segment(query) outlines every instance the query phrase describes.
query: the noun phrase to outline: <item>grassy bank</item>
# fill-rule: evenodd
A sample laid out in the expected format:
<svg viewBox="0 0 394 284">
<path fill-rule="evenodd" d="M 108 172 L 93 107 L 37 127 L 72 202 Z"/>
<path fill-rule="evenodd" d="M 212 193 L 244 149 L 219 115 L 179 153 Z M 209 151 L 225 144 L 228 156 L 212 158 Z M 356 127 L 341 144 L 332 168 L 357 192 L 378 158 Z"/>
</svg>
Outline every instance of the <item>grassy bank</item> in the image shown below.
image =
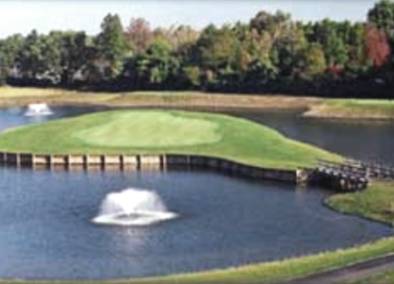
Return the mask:
<svg viewBox="0 0 394 284">
<path fill-rule="evenodd" d="M 311 106 L 310 110 L 305 113 L 304 112 L 304 116 L 311 117 L 330 118 L 334 118 L 341 119 L 339 118 L 358 119 L 366 118 L 369 119 L 394 119 L 394 101 L 390 100 L 367 100 L 345 99 L 339 99 L 337 100 L 325 100 L 324 102 L 317 104 Z"/>
<path fill-rule="evenodd" d="M 242 267 L 215 271 L 189 274 L 139 280 L 132 281 L 129 283 L 144 283 L 151 284 L 156 283 L 160 284 L 179 283 L 203 283 L 207 284 L 212 283 L 275 283 L 302 277 L 356 263 L 362 260 L 371 259 L 378 256 L 394 252 L 394 238 L 388 239 L 380 240 L 372 244 L 368 244 L 358 247 L 342 250 L 332 251 L 310 256 L 266 263 L 246 266 Z"/>
<path fill-rule="evenodd" d="M 159 91 L 107 93 L 105 92 L 84 92 L 55 89 L 23 88 L 0 87 L 0 106 L 26 105 L 26 104 L 39 101 L 48 103 L 54 105 L 63 105 L 67 104 L 80 105 L 97 105 L 117 107 L 173 107 L 203 109 L 232 109 L 236 108 L 253 109 L 306 109 L 311 105 L 321 100 L 304 96 L 301 98 L 296 97 L 276 95 L 245 95 L 209 93 L 182 91 L 173 92 Z"/>
<path fill-rule="evenodd" d="M 374 182 L 367 190 L 360 192 L 334 195 L 328 198 L 325 202 L 327 205 L 335 210 L 345 214 L 350 214 L 384 223 L 391 226 L 394 226 L 394 182 Z M 394 283 L 394 271 L 375 275 L 359 281 L 343 283 L 344 284 L 368 284 L 372 283 L 381 284 L 390 284 Z"/>
<path fill-rule="evenodd" d="M 389 183 L 377 182 L 370 186 L 367 190 L 360 192 L 334 195 L 326 200 L 327 205 L 336 210 L 343 213 L 356 215 L 367 218 L 394 226 L 394 182 Z"/>
<path fill-rule="evenodd" d="M 313 166 L 318 158 L 333 160 L 340 160 L 339 156 L 306 144 L 291 140 L 272 129 L 250 121 L 225 115 L 177 111 L 141 110 L 122 110 L 104 112 L 86 115 L 74 118 L 52 121 L 44 124 L 22 127 L 4 132 L 0 136 L 0 149 L 4 151 L 62 154 L 75 153 L 88 153 L 97 154 L 124 153 L 137 154 L 172 153 L 206 155 L 226 158 L 245 163 L 260 166 L 285 169 L 293 169 L 299 167 Z"/>
<path fill-rule="evenodd" d="M 0 87 L 0 107 L 23 105 L 39 101 L 54 105 L 98 105 L 112 107 L 156 107 L 202 109 L 210 110 L 217 109 L 239 109 L 262 110 L 266 109 L 281 110 L 307 110 L 303 116 L 312 117 L 346 119 L 394 119 L 394 102 L 389 100 L 334 99 L 323 99 L 319 98 L 279 95 L 227 94 L 180 91 L 173 92 L 167 91 L 146 91 L 110 93 L 102 92 L 85 92 L 55 89 Z"/>
<path fill-rule="evenodd" d="M 239 283 L 248 284 L 281 283 L 284 281 L 296 278 L 300 278 L 320 272 L 330 270 L 391 253 L 394 251 L 394 238 L 387 238 L 368 244 L 344 250 L 331 251 L 309 256 L 265 263 L 260 264 L 248 265 L 237 268 L 233 268 L 196 273 L 182 274 L 151 278 L 132 279 L 97 281 L 46 281 L 0 280 L 0 283 L 49 283 L 76 283 L 93 283 L 102 284 L 106 283 L 155 284 L 171 284 L 175 283 L 180 284 L 224 284 Z"/>
</svg>

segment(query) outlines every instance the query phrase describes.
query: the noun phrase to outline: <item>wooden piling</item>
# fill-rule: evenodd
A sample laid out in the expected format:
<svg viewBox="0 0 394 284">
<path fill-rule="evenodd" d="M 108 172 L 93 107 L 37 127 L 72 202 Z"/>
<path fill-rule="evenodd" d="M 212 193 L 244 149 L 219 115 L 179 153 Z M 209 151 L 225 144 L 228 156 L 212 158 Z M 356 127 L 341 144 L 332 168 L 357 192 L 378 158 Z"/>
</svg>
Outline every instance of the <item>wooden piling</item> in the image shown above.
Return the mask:
<svg viewBox="0 0 394 284">
<path fill-rule="evenodd" d="M 183 169 L 197 168 L 214 170 L 228 174 L 234 174 L 262 180 L 273 180 L 290 182 L 294 184 L 297 183 L 297 175 L 296 171 L 290 171 L 274 169 L 269 169 L 248 165 L 233 161 L 221 158 L 197 155 L 184 155 L 180 154 L 176 155 L 171 154 L 165 155 L 140 155 L 118 154 L 99 155 L 95 154 L 66 154 L 62 155 L 58 154 L 49 155 L 45 154 L 17 153 L 10 153 L 2 152 L 0 155 L 0 163 L 7 165 L 26 166 L 57 169 L 58 167 L 65 169 L 84 169 L 88 170 L 101 169 L 116 169 L 125 170 L 129 169 L 136 170 L 162 170 L 171 169 L 172 166 L 179 166 Z"/>
</svg>

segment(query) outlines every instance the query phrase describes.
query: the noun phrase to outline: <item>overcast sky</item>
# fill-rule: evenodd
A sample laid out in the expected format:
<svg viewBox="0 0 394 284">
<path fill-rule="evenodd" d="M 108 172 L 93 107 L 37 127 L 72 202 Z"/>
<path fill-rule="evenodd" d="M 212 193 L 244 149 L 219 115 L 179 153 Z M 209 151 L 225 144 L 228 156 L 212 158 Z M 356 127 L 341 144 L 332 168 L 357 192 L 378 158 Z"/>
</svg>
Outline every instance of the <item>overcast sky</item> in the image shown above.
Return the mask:
<svg viewBox="0 0 394 284">
<path fill-rule="evenodd" d="M 259 11 L 264 10 L 273 12 L 279 9 L 291 13 L 294 19 L 306 21 L 314 21 L 328 17 L 337 20 L 364 21 L 367 13 L 376 0 L 110 0 L 0 0 L 0 38 L 15 33 L 25 34 L 34 29 L 46 34 L 49 30 L 84 30 L 90 34 L 96 34 L 99 30 L 101 20 L 108 13 L 116 13 L 120 15 L 124 24 L 127 25 L 131 17 L 145 17 L 153 27 L 160 26 L 169 26 L 173 24 L 187 24 L 200 28 L 210 23 L 219 24 L 230 23 L 238 21 L 247 21 Z"/>
</svg>

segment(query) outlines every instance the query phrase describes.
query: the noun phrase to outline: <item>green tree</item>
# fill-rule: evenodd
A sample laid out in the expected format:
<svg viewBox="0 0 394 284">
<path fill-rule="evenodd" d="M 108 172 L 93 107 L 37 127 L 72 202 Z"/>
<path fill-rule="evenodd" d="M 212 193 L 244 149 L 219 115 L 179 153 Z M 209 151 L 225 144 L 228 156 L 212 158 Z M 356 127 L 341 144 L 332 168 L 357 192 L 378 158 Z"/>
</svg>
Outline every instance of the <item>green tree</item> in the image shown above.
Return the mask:
<svg viewBox="0 0 394 284">
<path fill-rule="evenodd" d="M 187 86 L 191 86 L 192 88 L 196 88 L 200 86 L 201 82 L 201 72 L 199 67 L 197 66 L 187 66 L 182 69 L 182 73 L 184 81 L 185 81 Z"/>
<path fill-rule="evenodd" d="M 381 0 L 380 2 L 376 3 L 374 7 L 368 12 L 368 22 L 374 25 L 378 28 L 386 33 L 388 37 L 389 42 L 391 49 L 390 56 L 391 54 L 391 62 L 394 63 L 394 52 L 393 54 L 394 46 L 394 2 L 389 0 Z M 367 45 L 371 45 L 370 43 Z"/>
<path fill-rule="evenodd" d="M 244 82 L 245 88 L 249 91 L 261 91 L 263 90 L 278 78 L 278 71 L 275 67 L 268 63 L 257 60 L 251 62 L 247 71 L 245 74 Z"/>
<path fill-rule="evenodd" d="M 279 11 L 275 14 L 271 14 L 265 11 L 261 11 L 251 20 L 250 25 L 251 29 L 255 29 L 261 33 L 266 32 L 270 33 L 274 38 L 279 37 L 283 30 L 287 30 L 292 23 L 290 15 Z"/>
<path fill-rule="evenodd" d="M 10 74 L 15 65 L 16 58 L 23 44 L 23 37 L 18 34 L 6 38 L 6 39 L 0 41 L 0 84 L 4 84 L 7 78 Z"/>
<path fill-rule="evenodd" d="M 271 53 L 271 59 L 273 63 L 280 71 L 280 76 L 285 77 L 292 77 L 298 72 L 301 67 L 302 63 L 302 52 L 305 48 L 306 44 L 306 40 L 302 29 L 295 25 L 293 25 L 288 27 L 287 33 L 282 33 L 275 41 L 272 48 Z"/>
<path fill-rule="evenodd" d="M 130 58 L 125 66 L 124 75 L 129 85 L 133 85 L 135 87 L 154 87 L 164 85 L 171 80 L 174 85 L 176 75 L 179 76 L 180 63 L 178 59 L 172 55 L 172 47 L 164 38 L 156 38 L 146 52 Z"/>
<path fill-rule="evenodd" d="M 382 0 L 375 4 L 375 5 L 368 13 L 368 22 L 373 24 L 376 25 L 379 29 L 383 29 L 393 40 L 394 34 L 394 2 L 393 2 L 389 0 Z"/>
<path fill-rule="evenodd" d="M 365 41 L 365 35 L 366 31 L 365 29 L 365 25 L 361 23 L 357 23 L 352 26 L 349 34 L 348 43 L 348 59 L 347 68 L 351 73 L 356 74 L 361 74 L 370 68 L 367 58 L 367 55 Z"/>
<path fill-rule="evenodd" d="M 210 69 L 214 71 L 220 69 L 224 69 L 233 63 L 234 58 L 237 47 L 237 40 L 232 31 L 229 27 L 223 27 L 222 29 L 218 29 L 212 26 L 211 26 L 204 30 L 196 44 L 197 52 L 197 59 L 199 64 L 205 68 Z"/>
<path fill-rule="evenodd" d="M 346 64 L 348 60 L 348 51 L 344 39 L 340 36 L 340 32 L 338 32 L 338 24 L 325 18 L 323 21 L 315 23 L 312 34 L 309 34 L 309 41 L 314 42 L 320 43 L 325 53 L 326 61 L 328 66 L 342 66 Z"/>
<path fill-rule="evenodd" d="M 324 52 L 320 44 L 316 43 L 311 43 L 313 44 L 310 44 L 304 49 L 302 53 L 303 61 L 303 71 L 302 69 L 303 75 L 304 75 L 308 78 L 312 78 L 315 76 L 323 73 L 327 67 L 325 56 Z"/>
<path fill-rule="evenodd" d="M 53 32 L 48 35 L 41 37 L 42 45 L 41 43 L 42 52 L 41 50 L 42 57 L 41 55 L 42 72 L 40 75 L 45 79 L 49 79 L 53 83 L 57 83 L 61 80 L 62 67 L 61 62 L 62 64 L 62 49 L 61 34 Z"/>
<path fill-rule="evenodd" d="M 206 28 L 202 33 L 194 48 L 192 64 L 200 66 L 202 74 L 202 85 L 217 88 L 214 86 L 218 84 L 227 85 L 225 81 L 229 79 L 229 74 L 232 75 L 234 71 L 235 65 L 239 64 L 239 46 L 240 44 L 233 30 L 230 26 L 225 26 L 219 29 L 212 25 Z M 222 79 L 218 80 L 220 76 Z"/>
<path fill-rule="evenodd" d="M 67 32 L 58 34 L 59 39 L 60 57 L 61 55 L 60 70 L 61 84 L 66 86 L 72 84 L 75 76 L 78 71 L 82 72 L 92 59 L 90 38 L 83 32 Z"/>
<path fill-rule="evenodd" d="M 101 31 L 96 39 L 96 46 L 98 53 L 98 59 L 96 62 L 99 68 L 103 70 L 103 79 L 110 80 L 114 79 L 121 73 L 123 65 L 124 60 L 127 55 L 130 48 L 125 38 L 123 29 L 121 21 L 118 15 L 114 15 L 108 14 L 103 20 L 101 27 Z"/>
<path fill-rule="evenodd" d="M 44 43 L 42 38 L 34 29 L 25 39 L 21 48 L 16 58 L 16 63 L 18 66 L 19 72 L 22 77 L 26 79 L 38 79 L 38 75 L 45 71 L 45 67 L 43 57 Z"/>
</svg>

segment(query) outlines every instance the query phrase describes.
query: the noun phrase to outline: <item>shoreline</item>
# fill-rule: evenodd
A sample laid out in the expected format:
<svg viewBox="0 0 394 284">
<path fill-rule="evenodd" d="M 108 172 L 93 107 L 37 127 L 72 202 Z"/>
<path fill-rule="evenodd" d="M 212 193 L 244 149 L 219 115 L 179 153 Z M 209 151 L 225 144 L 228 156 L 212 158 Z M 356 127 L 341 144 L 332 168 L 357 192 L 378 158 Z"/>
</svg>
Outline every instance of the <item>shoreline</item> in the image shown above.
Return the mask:
<svg viewBox="0 0 394 284">
<path fill-rule="evenodd" d="M 319 157 L 332 161 L 342 161 L 341 156 L 314 146 L 287 138 L 277 131 L 249 120 L 222 114 L 202 112 L 174 111 L 155 110 L 117 110 L 98 112 L 71 118 L 66 118 L 41 124 L 37 124 L 9 129 L 1 134 L 0 149 L 5 152 L 61 155 L 59 154 L 137 155 L 178 154 L 211 156 L 225 158 L 266 168 L 293 169 L 315 166 Z M 114 135 L 111 130 L 116 123 L 117 128 L 127 129 Z M 167 137 L 161 145 L 157 142 L 163 135 Z M 260 154 L 262 150 L 266 151 L 265 155 Z M 242 131 L 243 135 L 236 135 Z M 45 145 L 39 141 L 46 141 Z M 93 138 L 99 141 L 94 143 Z"/>
<path fill-rule="evenodd" d="M 112 93 L 75 91 L 55 89 L 0 87 L 0 107 L 26 106 L 31 103 L 41 102 L 56 106 L 65 106 L 69 105 L 80 106 L 88 106 L 122 108 L 163 108 L 220 111 L 246 110 L 253 111 L 299 111 L 303 117 L 327 119 L 350 120 L 357 120 L 390 121 L 394 120 L 394 100 L 352 99 L 332 99 L 303 96 L 275 95 L 270 94 L 262 95 L 244 94 L 246 95 L 234 94 L 208 93 L 188 91 L 165 92 L 155 91 L 144 91 Z"/>
<path fill-rule="evenodd" d="M 248 264 L 220 269 L 214 269 L 205 271 L 173 274 L 168 275 L 148 277 L 100 279 L 48 279 L 0 278 L 0 284 L 48 284 L 52 283 L 67 284 L 108 284 L 112 283 L 125 284 L 170 284 L 174 283 L 181 284 L 210 284 L 245 283 L 267 284 L 301 283 L 304 279 L 308 280 L 328 274 L 334 274 L 338 271 L 345 270 L 354 266 L 361 266 L 373 262 L 377 262 L 381 259 L 393 257 L 394 243 L 394 237 L 386 237 L 374 241 L 342 249 L 338 249 L 331 251 L 324 251 L 315 254 L 288 258 L 265 262 Z"/>
<path fill-rule="evenodd" d="M 324 206 L 341 214 L 353 216 L 374 222 L 380 223 L 388 226 L 394 228 L 394 218 L 393 220 L 394 212 L 392 206 L 392 202 L 394 194 L 394 181 L 374 181 L 367 189 L 357 194 L 345 193 L 337 193 L 326 198 L 323 202 Z"/>
<path fill-rule="evenodd" d="M 143 155 L 105 154 L 99 155 L 79 154 L 56 155 L 46 154 L 20 153 L 0 152 L 0 166 L 14 166 L 18 168 L 24 167 L 33 169 L 40 168 L 45 168 L 49 169 L 56 168 L 62 168 L 66 170 L 74 167 L 84 170 L 97 167 L 103 170 L 107 169 L 124 171 L 133 170 L 131 171 L 158 170 L 163 171 L 180 168 L 200 169 L 217 171 L 223 173 L 229 173 L 236 176 L 272 181 L 284 182 L 296 185 L 300 181 L 302 174 L 299 170 L 277 169 L 267 168 L 246 163 L 242 163 L 228 158 L 223 158 L 211 156 L 180 154 L 165 154 L 157 155 L 151 154 Z"/>
</svg>

